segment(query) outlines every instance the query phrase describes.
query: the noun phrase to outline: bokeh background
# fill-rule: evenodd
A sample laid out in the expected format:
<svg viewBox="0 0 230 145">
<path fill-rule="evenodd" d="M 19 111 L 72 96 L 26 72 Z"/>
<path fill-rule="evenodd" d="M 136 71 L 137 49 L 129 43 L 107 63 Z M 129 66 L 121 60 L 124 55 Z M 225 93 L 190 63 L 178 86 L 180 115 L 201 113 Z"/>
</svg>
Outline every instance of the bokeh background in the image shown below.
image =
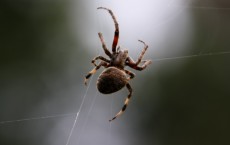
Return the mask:
<svg viewBox="0 0 230 145">
<path fill-rule="evenodd" d="M 99 0 L 95 1 L 73 0 L 1 0 L 0 5 L 0 134 L 0 145 L 66 145 L 77 113 L 79 113 L 76 124 L 69 141 L 68 145 L 175 145 L 229 145 L 230 115 L 230 67 L 230 26 L 230 2 L 226 0 L 141 0 Z M 98 55 L 104 55 L 97 33 L 102 31 L 108 47 L 111 46 L 114 30 L 114 24 L 109 14 L 105 11 L 95 9 L 100 6 L 108 7 L 113 10 L 118 20 L 120 27 L 120 36 L 119 45 L 123 48 L 127 48 L 130 55 L 136 60 L 143 47 L 137 40 L 142 39 L 150 46 L 143 59 L 152 59 L 153 63 L 145 70 L 141 72 L 135 71 L 137 77 L 130 82 L 134 91 L 132 100 L 126 112 L 111 124 L 108 120 L 120 110 L 128 93 L 126 89 L 110 95 L 101 95 L 96 88 L 96 80 L 102 69 L 92 78 L 87 88 L 83 83 L 85 74 L 92 69 L 91 59 Z"/>
</svg>

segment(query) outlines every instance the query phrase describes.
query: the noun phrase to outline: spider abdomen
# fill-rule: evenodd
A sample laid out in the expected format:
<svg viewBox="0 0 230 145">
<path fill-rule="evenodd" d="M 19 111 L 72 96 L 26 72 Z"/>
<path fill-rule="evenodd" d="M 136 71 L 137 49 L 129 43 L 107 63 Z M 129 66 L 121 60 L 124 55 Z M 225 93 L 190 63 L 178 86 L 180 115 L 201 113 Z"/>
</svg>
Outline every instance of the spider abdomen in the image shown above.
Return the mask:
<svg viewBox="0 0 230 145">
<path fill-rule="evenodd" d="M 98 79 L 97 83 L 97 87 L 99 91 L 100 92 L 104 94 L 109 94 L 117 91 L 121 89 L 127 84 L 128 80 L 128 79 L 125 72 L 115 67 L 109 67 L 101 73 Z"/>
</svg>

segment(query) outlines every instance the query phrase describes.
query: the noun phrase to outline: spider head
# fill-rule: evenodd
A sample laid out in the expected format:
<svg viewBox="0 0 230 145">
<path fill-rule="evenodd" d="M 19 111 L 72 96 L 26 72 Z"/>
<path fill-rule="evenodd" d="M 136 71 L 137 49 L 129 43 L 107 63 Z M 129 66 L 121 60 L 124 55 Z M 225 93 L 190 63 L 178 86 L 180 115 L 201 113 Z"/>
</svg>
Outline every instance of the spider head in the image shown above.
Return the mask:
<svg viewBox="0 0 230 145">
<path fill-rule="evenodd" d="M 124 50 L 120 48 L 120 45 L 117 49 L 117 52 L 114 56 L 114 58 L 112 63 L 115 67 L 116 66 L 120 68 L 124 68 L 125 66 L 125 62 L 128 56 L 128 50 L 124 49 Z"/>
<path fill-rule="evenodd" d="M 121 46 L 118 46 L 117 51 L 118 54 L 117 57 L 121 62 L 125 62 L 128 56 L 128 51 L 129 50 L 125 49 L 124 50 L 119 47 Z"/>
</svg>

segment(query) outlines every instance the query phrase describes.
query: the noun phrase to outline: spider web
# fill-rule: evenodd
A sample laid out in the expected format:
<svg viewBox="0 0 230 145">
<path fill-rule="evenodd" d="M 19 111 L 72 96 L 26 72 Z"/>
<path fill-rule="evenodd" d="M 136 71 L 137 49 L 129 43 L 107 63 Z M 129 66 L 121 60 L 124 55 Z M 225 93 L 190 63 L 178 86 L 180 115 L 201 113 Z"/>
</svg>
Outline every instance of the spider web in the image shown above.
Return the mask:
<svg viewBox="0 0 230 145">
<path fill-rule="evenodd" d="M 91 78 L 88 86 L 84 95 L 81 103 L 78 111 L 75 118 L 73 125 L 71 129 L 67 140 L 66 145 L 68 145 L 70 140 L 75 127 L 77 124 L 78 119 L 79 115 L 79 113 L 80 113 L 85 100 L 89 87 L 91 83 L 91 81 L 93 77 L 92 75 L 92 78 Z M 94 98 L 96 98 L 95 96 Z"/>
<path fill-rule="evenodd" d="M 13 123 L 28 121 L 35 120 L 39 120 L 53 118 L 58 118 L 71 116 L 75 116 L 75 118 L 71 129 L 67 139 L 66 145 L 67 145 L 70 143 L 72 134 L 74 130 L 74 128 L 78 125 L 78 121 L 79 115 L 81 112 L 82 107 L 84 104 L 85 99 L 87 95 L 89 87 L 91 86 L 91 82 L 93 77 L 93 75 L 89 82 L 89 84 L 87 87 L 79 108 L 77 112 L 75 113 L 68 113 L 53 115 L 41 116 L 39 117 L 25 118 L 13 120 L 0 121 L 0 125 L 8 124 Z M 199 57 L 208 56 L 226 55 L 230 55 L 230 51 L 223 51 L 221 52 L 213 52 L 200 54 L 190 55 L 181 56 L 169 57 L 165 58 L 153 59 L 153 62 L 160 61 L 174 60 L 183 59 L 187 59 Z M 93 97 L 93 101 L 89 109 L 86 119 L 80 132 L 84 131 L 86 125 L 88 120 L 88 116 L 89 116 L 95 103 L 95 101 L 98 95 L 98 93 L 95 93 L 97 94 Z M 203 7 L 195 6 L 191 8 L 200 9 L 217 10 L 230 10 L 230 8 L 226 8 L 210 7 Z M 180 10 L 181 12 L 186 8 L 190 8 L 192 7 L 190 6 L 180 6 L 172 5 L 181 8 Z M 111 122 L 108 128 L 109 132 L 108 143 L 110 142 L 111 126 Z M 78 138 L 79 142 L 75 143 L 77 144 L 80 144 L 81 132 L 80 135 Z M 111 102 L 111 107 L 110 112 L 112 112 L 112 104 Z"/>
<path fill-rule="evenodd" d="M 39 120 L 43 119 L 56 118 L 66 117 L 71 116 L 75 116 L 76 114 L 76 118 L 75 119 L 77 120 L 83 104 L 84 104 L 84 102 L 86 95 L 88 91 L 88 89 L 91 83 L 92 78 L 93 80 L 93 75 L 89 82 L 89 85 L 87 86 L 87 90 L 84 96 L 83 97 L 84 99 L 83 99 L 78 112 L 74 113 L 68 113 L 52 115 L 41 116 L 28 118 L 17 119 L 15 120 L 10 120 L 0 121 L 0 125 L 12 123 L 14 123 L 26 121 Z M 226 55 L 230 54 L 230 51 L 227 51 L 223 52 L 208 53 L 204 54 L 190 55 L 174 57 L 161 58 L 157 59 L 153 59 L 154 62 L 161 61 L 173 60 L 184 59 L 194 58 L 196 57 L 209 56 Z M 97 98 L 95 97 L 99 94 L 97 94 L 94 98 Z M 92 108 L 91 106 L 90 108 Z"/>
</svg>

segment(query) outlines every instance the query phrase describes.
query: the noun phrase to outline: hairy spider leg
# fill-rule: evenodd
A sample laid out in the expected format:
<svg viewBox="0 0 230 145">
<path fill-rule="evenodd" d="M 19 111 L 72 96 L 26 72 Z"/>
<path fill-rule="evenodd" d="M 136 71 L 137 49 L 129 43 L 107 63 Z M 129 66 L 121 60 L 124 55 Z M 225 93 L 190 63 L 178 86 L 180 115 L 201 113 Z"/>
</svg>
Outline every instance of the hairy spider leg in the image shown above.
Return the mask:
<svg viewBox="0 0 230 145">
<path fill-rule="evenodd" d="M 125 111 L 127 107 L 129 102 L 132 95 L 132 89 L 129 83 L 127 83 L 126 86 L 129 92 L 128 96 L 125 101 L 124 105 L 121 110 L 117 113 L 115 117 L 113 117 L 110 121 L 109 119 L 110 122 L 114 120 L 119 116 Z"/>
<path fill-rule="evenodd" d="M 104 61 L 101 61 L 99 65 L 98 65 L 93 69 L 85 76 L 85 80 L 84 81 L 85 85 L 87 85 L 87 82 L 90 77 L 95 73 L 96 73 L 97 70 L 102 66 L 104 66 L 106 69 L 109 65 L 110 64 Z"/>
<path fill-rule="evenodd" d="M 132 72 L 128 70 L 125 70 L 125 73 L 129 75 L 130 75 L 129 80 L 134 78 L 135 76 L 136 75 Z"/>
<path fill-rule="evenodd" d="M 102 44 L 102 48 L 104 49 L 105 54 L 109 56 L 111 59 L 112 55 L 110 51 L 109 51 L 104 40 L 102 33 L 99 32 L 98 35 Z"/>
<path fill-rule="evenodd" d="M 126 64 L 127 65 L 134 69 L 139 70 L 140 70 L 140 71 L 144 69 L 150 64 L 151 64 L 151 60 L 142 60 L 143 57 L 148 47 L 149 46 L 145 44 L 146 43 L 141 40 L 137 40 L 143 43 L 144 45 L 144 48 L 141 53 L 140 56 L 139 56 L 137 61 L 136 62 L 134 61 L 133 60 L 130 56 L 129 58 L 128 56 Z M 141 66 L 137 66 L 142 62 L 143 62 L 145 63 Z"/>
<path fill-rule="evenodd" d="M 145 69 L 150 63 L 151 65 L 151 60 L 147 60 L 142 66 L 136 66 L 135 69 L 141 71 Z"/>
<path fill-rule="evenodd" d="M 136 70 L 142 71 L 143 70 L 150 64 L 152 63 L 151 60 L 142 60 L 141 62 L 145 63 L 141 66 L 136 65 L 136 62 L 133 61 L 131 57 L 128 57 L 127 60 L 126 66 L 127 65 L 132 68 Z"/>
<path fill-rule="evenodd" d="M 110 60 L 107 59 L 102 56 L 98 56 L 96 57 L 90 62 L 94 64 L 94 66 L 99 66 L 94 62 L 99 59 L 108 63 L 110 63 Z"/>
<path fill-rule="evenodd" d="M 138 41 L 143 43 L 144 45 L 144 47 L 139 57 L 138 58 L 137 62 L 136 63 L 137 66 L 141 61 L 148 47 L 148 45 L 144 44 L 146 43 L 141 40 L 138 40 Z"/>
<path fill-rule="evenodd" d="M 107 8 L 103 7 L 99 7 L 96 9 L 103 9 L 108 11 L 112 17 L 113 20 L 115 25 L 114 40 L 113 38 L 112 51 L 114 53 L 116 53 L 116 48 L 118 43 L 119 35 L 119 26 L 115 16 L 111 10 Z"/>
</svg>

